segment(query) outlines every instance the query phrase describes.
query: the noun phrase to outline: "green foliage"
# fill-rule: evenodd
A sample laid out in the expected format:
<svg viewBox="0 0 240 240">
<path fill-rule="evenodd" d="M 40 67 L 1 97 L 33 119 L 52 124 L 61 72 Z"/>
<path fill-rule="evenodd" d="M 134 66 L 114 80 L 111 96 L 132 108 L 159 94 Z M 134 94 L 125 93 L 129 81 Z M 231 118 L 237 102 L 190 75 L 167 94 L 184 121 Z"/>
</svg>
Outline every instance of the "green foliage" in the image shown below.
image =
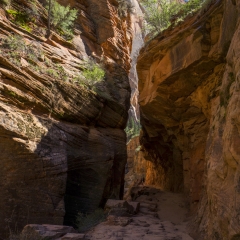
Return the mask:
<svg viewBox="0 0 240 240">
<path fill-rule="evenodd" d="M 34 22 L 38 19 L 40 18 L 40 14 L 36 4 L 36 1 L 35 0 L 33 1 L 29 1 L 28 4 L 28 8 L 26 10 L 26 14 L 29 16 L 31 16 L 31 20 Z"/>
<path fill-rule="evenodd" d="M 76 224 L 79 232 L 84 232 L 95 226 L 106 219 L 106 214 L 103 209 L 99 208 L 93 212 L 88 214 L 78 213 L 78 215 L 76 219 Z"/>
<path fill-rule="evenodd" d="M 84 67 L 83 71 L 73 78 L 73 82 L 74 82 L 84 87 L 86 87 L 90 88 L 95 91 L 97 91 L 97 89 L 95 89 L 95 85 L 98 83 L 102 83 L 104 79 L 105 75 L 105 72 L 102 66 L 101 65 L 96 63 L 93 59 L 90 59 L 84 64 L 83 69 Z M 81 67 L 82 69 L 82 66 Z"/>
<path fill-rule="evenodd" d="M 89 84 L 87 85 L 92 86 L 97 83 L 102 82 L 105 76 L 105 72 L 101 66 L 93 61 L 94 60 L 90 60 L 86 63 L 85 67 L 87 67 L 83 70 L 82 74 L 86 79 L 86 84 Z"/>
<path fill-rule="evenodd" d="M 51 0 L 51 4 L 50 5 L 50 0 L 47 0 L 47 5 L 46 7 L 49 11 L 50 9 L 50 17 L 49 15 L 50 21 L 50 25 L 55 28 L 54 29 L 58 30 L 59 33 L 64 36 L 68 39 L 72 38 L 73 34 L 73 29 L 72 31 L 74 21 L 77 17 L 77 13 L 79 12 L 75 9 L 70 9 L 70 6 L 65 7 L 61 5 L 55 0 Z"/>
<path fill-rule="evenodd" d="M 52 77 L 56 77 L 57 79 L 58 75 L 58 74 L 56 70 L 52 68 L 49 68 L 45 70 L 45 73 L 50 76 Z"/>
<path fill-rule="evenodd" d="M 185 3 L 180 3 L 176 0 L 172 1 L 166 0 L 141 0 L 141 4 L 142 4 L 146 12 L 145 15 L 146 24 L 145 29 L 148 34 L 149 32 L 152 37 L 156 35 L 158 33 L 169 27 L 170 25 L 175 24 L 182 20 L 187 16 L 194 13 L 201 8 L 202 4 L 203 4 L 204 0 L 190 0 L 189 2 Z"/>
<path fill-rule="evenodd" d="M 38 48 L 37 49 L 36 45 L 29 44 L 27 45 L 22 37 L 18 35 L 11 35 L 6 38 L 2 40 L 2 44 L 0 45 L 1 49 L 1 54 L 6 56 L 12 63 L 19 67 L 21 67 L 21 63 L 20 62 L 22 56 L 30 65 L 29 66 L 29 67 L 36 72 L 46 74 L 54 78 L 56 78 L 60 79 L 64 81 L 68 81 L 69 77 L 69 74 L 67 73 L 62 65 L 54 63 L 49 59 L 46 57 L 44 57 L 44 54 L 40 47 Z M 43 65 L 42 64 L 40 68 L 38 65 L 39 59 L 43 60 L 44 58 L 45 62 L 45 66 Z"/>
<path fill-rule="evenodd" d="M 72 81 L 77 84 L 83 87 L 87 87 L 86 80 L 83 76 L 84 75 L 79 74 L 78 75 L 73 77 Z"/>
<path fill-rule="evenodd" d="M 13 63 L 19 67 L 20 67 L 20 58 L 22 54 L 23 56 L 26 50 L 26 46 L 21 36 L 17 35 L 11 35 L 4 39 L 3 40 L 2 46 L 4 51 L 2 54 L 6 54 L 7 55 L 9 60 Z"/>
<path fill-rule="evenodd" d="M 129 116 L 126 128 L 125 127 L 125 131 L 127 135 L 127 142 L 133 138 L 137 136 L 139 136 L 141 128 L 140 122 L 136 119 L 135 118 L 134 116 L 130 115 Z"/>
<path fill-rule="evenodd" d="M 21 27 L 27 31 L 30 32 L 32 32 L 32 28 L 30 27 L 26 24 L 21 24 Z"/>
<path fill-rule="evenodd" d="M 6 10 L 7 12 L 11 17 L 14 23 L 20 26 L 29 32 L 33 31 L 31 30 L 33 29 L 29 27 L 27 23 L 31 22 L 32 21 L 34 20 L 32 19 L 31 15 L 27 14 L 27 12 L 15 11 L 17 10 L 12 9 L 8 9 Z"/>
<path fill-rule="evenodd" d="M 42 53 L 41 49 L 37 49 L 37 48 L 29 44 L 30 45 L 26 45 L 25 42 L 21 36 L 17 35 L 11 35 L 9 36 L 3 40 L 3 44 L 2 45 L 4 49 L 6 54 L 10 55 L 13 59 L 18 59 L 19 61 L 21 57 L 23 57 L 27 59 L 31 62 L 37 62 L 39 57 L 43 54 Z"/>
<path fill-rule="evenodd" d="M 59 77 L 64 81 L 67 81 L 68 79 L 68 75 L 64 68 L 64 67 L 59 64 L 58 64 L 54 67 L 56 67 Z"/>
<path fill-rule="evenodd" d="M 133 11 L 133 6 L 129 0 L 118 0 L 118 13 L 121 18 L 127 17 L 128 12 L 129 13 L 132 13 Z"/>
<path fill-rule="evenodd" d="M 3 40 L 3 47 L 7 48 L 11 50 L 21 52 L 25 51 L 26 46 L 21 36 L 17 35 L 9 35 L 8 37 Z"/>
</svg>

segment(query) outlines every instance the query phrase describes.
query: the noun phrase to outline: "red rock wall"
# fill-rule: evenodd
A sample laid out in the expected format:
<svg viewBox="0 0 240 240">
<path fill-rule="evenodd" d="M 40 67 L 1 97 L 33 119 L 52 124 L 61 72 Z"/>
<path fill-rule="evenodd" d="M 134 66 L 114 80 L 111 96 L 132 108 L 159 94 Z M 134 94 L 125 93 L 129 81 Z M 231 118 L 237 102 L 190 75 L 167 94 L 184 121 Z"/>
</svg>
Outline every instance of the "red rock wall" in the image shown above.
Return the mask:
<svg viewBox="0 0 240 240">
<path fill-rule="evenodd" d="M 137 66 L 139 77 L 139 87 L 140 95 L 139 99 L 143 130 L 143 135 L 140 141 L 145 151 L 145 156 L 150 159 L 159 171 L 161 184 L 163 188 L 176 191 L 185 191 L 188 196 L 195 219 L 195 239 L 207 240 L 212 239 L 238 239 L 240 227 L 238 219 L 238 205 L 239 200 L 238 185 L 239 176 L 238 163 L 240 159 L 238 143 L 240 138 L 240 134 L 238 130 L 238 107 L 239 43 L 239 1 L 228 1 L 213 2 L 213 3 L 199 14 L 188 18 L 181 24 L 160 34 L 152 40 L 141 50 Z"/>
<path fill-rule="evenodd" d="M 140 147 L 139 138 L 139 136 L 136 136 L 129 141 L 127 145 L 127 162 L 125 178 L 125 188 L 126 192 L 130 186 L 131 187 L 141 182 L 144 177 L 145 180 L 146 176 L 147 162 L 144 157 Z"/>
<path fill-rule="evenodd" d="M 89 212 L 104 204 L 107 198 L 120 198 L 123 193 L 124 170 L 126 161 L 126 138 L 124 130 L 126 124 L 129 105 L 130 91 L 128 76 L 130 65 L 131 36 L 130 23 L 130 18 L 120 19 L 117 14 L 117 2 L 105 0 L 92 1 L 70 1 L 71 6 L 79 10 L 79 15 L 72 44 L 67 42 L 54 34 L 49 41 L 44 37 L 28 33 L 7 20 L 2 10 L 0 17 L 0 31 L 1 37 L 5 37 L 11 32 L 22 36 L 25 41 L 36 45 L 47 56 L 59 62 L 70 71 L 79 72 L 84 61 L 89 55 L 102 60 L 106 70 L 106 83 L 103 92 L 107 91 L 109 95 L 100 94 L 75 84 L 32 71 L 30 68 L 12 64 L 0 53 L 0 148 L 2 152 L 1 156 L 0 181 L 1 190 L 0 197 L 0 235 L 3 236 L 3 232 L 9 231 L 8 227 L 21 229 L 26 223 L 41 223 L 62 224 L 65 218 L 65 224 L 75 224 L 75 218 L 78 212 Z"/>
</svg>

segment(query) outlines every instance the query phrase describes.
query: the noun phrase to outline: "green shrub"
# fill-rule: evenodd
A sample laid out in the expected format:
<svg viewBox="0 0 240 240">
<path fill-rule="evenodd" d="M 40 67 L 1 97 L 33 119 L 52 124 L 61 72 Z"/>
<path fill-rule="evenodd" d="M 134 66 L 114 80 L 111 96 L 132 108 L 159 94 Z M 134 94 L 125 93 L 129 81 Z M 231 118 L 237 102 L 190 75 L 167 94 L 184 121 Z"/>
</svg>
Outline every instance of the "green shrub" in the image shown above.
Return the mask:
<svg viewBox="0 0 240 240">
<path fill-rule="evenodd" d="M 45 70 L 45 73 L 50 76 L 52 77 L 56 77 L 57 78 L 59 76 L 56 70 L 52 68 L 49 68 Z"/>
<path fill-rule="evenodd" d="M 47 0 L 47 5 L 46 7 L 49 12 L 48 21 L 50 22 L 49 24 L 49 28 L 53 27 L 58 30 L 59 33 L 64 36 L 68 38 L 71 38 L 73 34 L 73 29 L 72 31 L 74 21 L 77 17 L 77 12 L 79 12 L 75 9 L 70 9 L 70 6 L 65 7 L 61 5 L 55 0 Z"/>
<path fill-rule="evenodd" d="M 79 213 L 76 219 L 76 224 L 79 232 L 84 232 L 95 226 L 100 223 L 104 221 L 105 221 L 107 215 L 104 211 L 103 209 L 99 208 L 94 211 L 94 212 L 87 214 Z"/>
<path fill-rule="evenodd" d="M 75 83 L 81 85 L 83 87 L 87 87 L 86 83 L 86 79 L 82 76 L 84 75 L 79 74 L 76 76 L 74 76 L 72 80 L 74 84 Z"/>
<path fill-rule="evenodd" d="M 85 67 L 87 68 L 83 70 L 82 74 L 86 79 L 86 83 L 91 86 L 102 81 L 104 81 L 103 80 L 105 76 L 105 72 L 102 67 L 98 64 L 91 60 L 89 61 L 88 61 Z"/>
<path fill-rule="evenodd" d="M 69 76 L 67 72 L 65 70 L 63 66 L 59 64 L 57 64 L 56 67 L 57 71 L 59 75 L 59 79 L 60 77 L 63 81 L 67 81 Z"/>
<path fill-rule="evenodd" d="M 167 28 L 172 24 L 177 23 L 183 20 L 186 16 L 194 13 L 201 8 L 201 7 L 204 2 L 204 0 L 190 0 L 189 2 L 185 3 L 179 3 L 178 1 L 160 0 L 141 0 L 141 3 L 146 11 L 145 14 L 145 21 L 146 19 L 145 30 L 146 32 L 153 36 Z"/>
<path fill-rule="evenodd" d="M 21 24 L 20 26 L 24 29 L 29 32 L 32 32 L 32 28 L 30 27 L 26 24 Z"/>
<path fill-rule="evenodd" d="M 36 1 L 29 1 L 28 4 L 28 8 L 25 10 L 27 15 L 30 16 L 31 16 L 32 22 L 37 22 L 35 21 L 39 19 L 41 14 L 40 14 L 38 9 L 37 6 Z"/>
<path fill-rule="evenodd" d="M 26 48 L 26 46 L 24 42 L 22 37 L 18 35 L 9 35 L 8 37 L 3 40 L 3 47 L 13 51 L 22 52 L 24 52 Z"/>
<path fill-rule="evenodd" d="M 17 35 L 11 35 L 4 39 L 3 40 L 2 46 L 3 48 L 2 54 L 5 55 L 5 53 L 8 57 L 8 61 L 9 60 L 14 64 L 19 67 L 21 66 L 20 61 L 21 56 L 23 56 L 26 50 L 26 46 L 21 36 Z"/>
<path fill-rule="evenodd" d="M 139 136 L 141 128 L 140 121 L 136 119 L 135 118 L 133 115 L 129 115 L 129 116 L 126 128 L 124 129 L 126 133 L 127 137 L 127 142 L 133 138 L 137 136 Z"/>
<path fill-rule="evenodd" d="M 32 18 L 25 12 L 18 11 L 13 9 L 8 9 L 6 10 L 9 15 L 13 18 L 13 22 L 18 25 L 24 28 L 25 29 L 29 30 L 31 28 L 27 26 L 27 22 L 28 24 L 31 20 L 32 22 Z"/>
<path fill-rule="evenodd" d="M 19 59 L 22 57 L 26 58 L 29 62 L 37 62 L 39 57 L 43 54 L 43 52 L 40 48 L 36 48 L 36 47 L 31 45 L 26 45 L 24 40 L 21 36 L 17 35 L 11 35 L 6 38 L 3 41 L 2 45 L 6 54 L 15 59 L 21 60 Z"/>
</svg>

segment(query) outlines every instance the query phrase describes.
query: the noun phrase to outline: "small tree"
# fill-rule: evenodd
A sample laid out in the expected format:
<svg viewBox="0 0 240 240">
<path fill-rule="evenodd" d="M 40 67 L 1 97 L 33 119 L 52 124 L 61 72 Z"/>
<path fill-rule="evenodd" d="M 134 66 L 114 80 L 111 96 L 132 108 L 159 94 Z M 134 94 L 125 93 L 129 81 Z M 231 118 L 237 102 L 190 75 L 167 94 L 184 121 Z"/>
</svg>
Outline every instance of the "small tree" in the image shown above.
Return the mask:
<svg viewBox="0 0 240 240">
<path fill-rule="evenodd" d="M 97 83 L 99 83 L 103 81 L 105 76 L 105 72 L 101 65 L 98 64 L 94 62 L 95 61 L 90 59 L 86 64 L 86 69 L 84 69 L 82 73 L 83 75 L 86 79 L 87 84 L 91 86 Z"/>
<path fill-rule="evenodd" d="M 180 5 L 175 2 L 176 1 L 171 2 L 168 0 L 141 0 L 141 2 L 145 10 L 145 19 L 147 23 L 146 26 L 146 31 L 154 34 L 162 31 L 162 30 L 167 28 L 170 24 L 170 20 L 171 16 L 175 14 L 179 9 Z"/>
<path fill-rule="evenodd" d="M 63 33 L 63 35 L 68 35 L 68 36 L 72 35 L 72 30 L 73 24 L 75 20 L 77 17 L 77 12 L 79 12 L 75 9 L 70 9 L 70 6 L 65 7 L 61 5 L 55 0 L 47 0 L 47 5 L 46 7 L 48 11 L 48 28 L 47 37 L 51 36 L 50 35 L 51 29 L 53 27 L 59 31 Z"/>
<path fill-rule="evenodd" d="M 145 11 L 145 18 L 146 22 L 145 26 L 145 30 L 153 36 L 158 33 L 169 27 L 172 23 L 176 23 L 180 21 L 186 17 L 188 15 L 194 13 L 200 8 L 205 0 L 191 0 L 187 1 L 184 3 L 182 3 L 176 0 L 139 0 L 142 5 Z"/>
</svg>

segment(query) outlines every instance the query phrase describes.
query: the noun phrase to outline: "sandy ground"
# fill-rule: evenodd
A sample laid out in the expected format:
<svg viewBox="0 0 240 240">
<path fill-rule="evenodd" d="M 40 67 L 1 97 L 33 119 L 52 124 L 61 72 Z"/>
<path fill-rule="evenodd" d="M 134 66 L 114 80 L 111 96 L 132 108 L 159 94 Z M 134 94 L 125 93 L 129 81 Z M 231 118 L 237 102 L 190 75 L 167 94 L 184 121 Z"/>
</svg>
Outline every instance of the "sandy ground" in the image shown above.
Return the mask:
<svg viewBox="0 0 240 240">
<path fill-rule="evenodd" d="M 135 201 L 140 202 L 140 212 L 134 215 L 123 216 L 115 217 L 118 221 L 114 223 L 110 220 L 109 220 L 98 225 L 86 234 L 86 238 L 91 240 L 100 239 L 105 240 L 109 239 L 114 240 L 194 240 L 186 232 L 186 224 L 187 206 L 183 194 L 167 192 L 164 192 L 158 189 L 147 187 L 138 187 L 135 191 L 134 197 Z"/>
</svg>

